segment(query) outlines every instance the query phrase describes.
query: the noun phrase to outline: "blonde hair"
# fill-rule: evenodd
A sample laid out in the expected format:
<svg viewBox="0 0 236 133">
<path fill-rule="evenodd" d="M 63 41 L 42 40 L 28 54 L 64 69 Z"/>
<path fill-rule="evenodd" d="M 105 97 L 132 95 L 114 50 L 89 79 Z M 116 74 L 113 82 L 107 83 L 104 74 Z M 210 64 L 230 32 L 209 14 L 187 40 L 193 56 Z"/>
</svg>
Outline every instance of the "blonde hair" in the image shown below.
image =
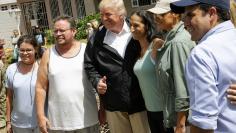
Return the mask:
<svg viewBox="0 0 236 133">
<path fill-rule="evenodd" d="M 101 0 L 101 2 L 99 4 L 99 8 L 100 10 L 104 8 L 110 8 L 115 10 L 118 14 L 119 15 L 121 15 L 126 16 L 127 14 L 127 13 L 123 0 Z"/>
<path fill-rule="evenodd" d="M 233 0 L 231 0 L 230 3 L 230 10 L 231 20 L 235 26 L 236 28 L 236 2 Z"/>
</svg>

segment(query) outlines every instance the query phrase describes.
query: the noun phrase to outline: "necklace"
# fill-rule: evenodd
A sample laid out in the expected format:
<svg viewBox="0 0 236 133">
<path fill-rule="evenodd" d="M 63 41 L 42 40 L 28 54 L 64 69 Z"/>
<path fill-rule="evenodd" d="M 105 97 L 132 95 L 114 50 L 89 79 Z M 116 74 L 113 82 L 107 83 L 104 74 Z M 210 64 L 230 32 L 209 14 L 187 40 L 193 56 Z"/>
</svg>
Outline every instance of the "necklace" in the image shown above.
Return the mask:
<svg viewBox="0 0 236 133">
<path fill-rule="evenodd" d="M 30 93 L 31 101 L 31 105 L 33 105 L 33 101 L 32 90 L 32 85 L 31 85 L 34 72 L 35 67 L 35 63 L 34 61 L 33 68 L 31 70 L 30 80 L 29 85 Z M 20 67 L 20 63 L 17 63 L 17 66 L 15 71 L 13 75 L 12 82 L 12 90 L 14 90 L 14 86 L 15 76 L 17 72 L 22 73 L 19 71 Z M 15 97 L 14 91 L 13 93 L 13 97 Z M 26 76 L 28 75 L 23 75 Z"/>
</svg>

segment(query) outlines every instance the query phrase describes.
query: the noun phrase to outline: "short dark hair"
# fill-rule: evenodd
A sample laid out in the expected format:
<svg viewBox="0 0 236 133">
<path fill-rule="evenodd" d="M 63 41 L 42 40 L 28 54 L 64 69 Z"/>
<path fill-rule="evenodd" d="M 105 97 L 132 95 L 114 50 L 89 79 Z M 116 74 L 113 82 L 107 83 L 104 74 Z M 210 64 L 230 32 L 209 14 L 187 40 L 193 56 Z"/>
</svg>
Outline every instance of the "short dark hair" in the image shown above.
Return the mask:
<svg viewBox="0 0 236 133">
<path fill-rule="evenodd" d="M 217 12 L 219 18 L 218 21 L 221 22 L 225 21 L 230 20 L 230 14 L 228 10 L 221 8 L 213 5 L 202 3 L 197 4 L 199 5 L 199 8 L 205 12 L 207 12 L 209 9 L 210 8 L 213 6 L 216 8 Z"/>
<path fill-rule="evenodd" d="M 61 20 L 65 20 L 69 22 L 70 26 L 70 28 L 75 29 L 76 29 L 76 22 L 74 18 L 70 16 L 66 15 L 61 15 L 63 16 L 59 16 L 55 19 L 54 19 L 53 23 L 55 24 L 57 21 Z"/>
<path fill-rule="evenodd" d="M 147 38 L 148 42 L 151 42 L 155 36 L 157 32 L 156 31 L 155 24 L 154 26 L 155 22 L 154 24 L 153 19 L 154 21 L 153 16 L 150 12 L 144 10 L 140 10 L 135 12 L 134 12 L 130 15 L 133 16 L 131 15 L 136 15 L 142 18 L 143 24 L 144 24 L 146 29 L 145 29 L 147 33 Z"/>
</svg>

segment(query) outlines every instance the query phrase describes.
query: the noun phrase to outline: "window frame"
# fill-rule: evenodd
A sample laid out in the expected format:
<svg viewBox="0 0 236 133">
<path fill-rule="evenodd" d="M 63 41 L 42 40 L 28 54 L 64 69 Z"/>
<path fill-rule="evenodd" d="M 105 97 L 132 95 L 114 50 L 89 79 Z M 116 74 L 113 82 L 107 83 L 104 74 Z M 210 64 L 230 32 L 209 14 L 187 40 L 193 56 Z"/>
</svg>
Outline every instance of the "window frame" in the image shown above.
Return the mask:
<svg viewBox="0 0 236 133">
<path fill-rule="evenodd" d="M 11 6 L 10 4 L 10 9 L 13 10 L 20 8 L 17 6 L 19 5 L 13 4 Z"/>
<path fill-rule="evenodd" d="M 139 0 L 136 0 L 131 0 L 132 7 L 139 7 Z M 137 3 L 137 5 L 134 5 L 134 2 L 136 1 Z"/>
<path fill-rule="evenodd" d="M 6 5 L 2 5 L 4 6 L 1 6 L 1 11 L 8 11 L 9 9 L 10 8 Z"/>
<path fill-rule="evenodd" d="M 151 4 L 156 4 L 157 2 L 157 0 L 151 0 Z"/>
</svg>

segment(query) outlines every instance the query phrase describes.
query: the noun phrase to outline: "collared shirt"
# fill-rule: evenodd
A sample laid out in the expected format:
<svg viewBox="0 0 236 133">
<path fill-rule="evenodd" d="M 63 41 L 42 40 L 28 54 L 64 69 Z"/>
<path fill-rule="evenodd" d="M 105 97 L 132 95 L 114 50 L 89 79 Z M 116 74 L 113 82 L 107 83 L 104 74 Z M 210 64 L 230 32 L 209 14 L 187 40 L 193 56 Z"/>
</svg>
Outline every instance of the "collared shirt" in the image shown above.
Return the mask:
<svg viewBox="0 0 236 133">
<path fill-rule="evenodd" d="M 204 129 L 208 129 L 215 130 L 215 133 L 235 133 L 236 117 L 236 105 L 231 105 L 226 96 L 226 89 L 229 88 L 229 84 L 236 83 L 236 66 L 235 68 L 236 60 L 235 61 L 236 53 L 236 30 L 233 25 L 231 21 L 226 21 L 216 26 L 205 34 L 203 38 L 199 42 L 199 43 L 192 51 L 187 63 L 185 72 L 190 95 L 190 109 L 189 122 L 198 127 Z"/>
<path fill-rule="evenodd" d="M 179 22 L 171 31 L 169 31 L 166 37 L 164 45 L 158 52 L 156 62 L 156 66 L 155 66 L 157 78 L 158 86 L 159 84 L 158 89 L 162 90 L 161 94 L 163 94 L 164 108 L 163 114 L 164 118 L 164 123 L 166 127 L 171 127 L 176 126 L 176 112 L 188 111 L 189 107 L 189 99 L 187 89 L 187 87 L 184 75 L 185 65 L 190 52 L 195 45 L 195 44 L 191 39 L 190 34 L 184 29 L 184 25 L 183 22 Z"/>
<path fill-rule="evenodd" d="M 113 32 L 109 30 L 107 30 L 103 43 L 107 44 L 113 48 L 117 50 L 117 51 L 120 55 L 120 56 L 124 58 L 125 50 L 132 36 L 130 30 L 129 26 L 127 24 L 125 20 L 123 26 L 123 27 L 120 33 L 117 33 L 119 34 Z"/>
</svg>

